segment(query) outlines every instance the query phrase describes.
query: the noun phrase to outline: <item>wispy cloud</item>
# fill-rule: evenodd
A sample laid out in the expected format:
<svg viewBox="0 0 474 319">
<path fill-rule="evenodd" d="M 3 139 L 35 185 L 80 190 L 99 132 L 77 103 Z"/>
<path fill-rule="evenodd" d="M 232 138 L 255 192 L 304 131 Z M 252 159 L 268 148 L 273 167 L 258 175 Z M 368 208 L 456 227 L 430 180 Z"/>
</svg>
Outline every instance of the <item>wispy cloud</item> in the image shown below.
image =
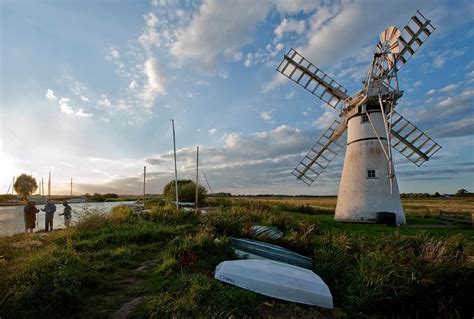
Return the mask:
<svg viewBox="0 0 474 319">
<path fill-rule="evenodd" d="M 162 69 L 155 58 L 150 58 L 145 61 L 144 66 L 144 72 L 146 75 L 148 80 L 147 85 L 144 86 L 141 96 L 149 108 L 152 105 L 157 95 L 166 95 L 166 78 Z"/>
<path fill-rule="evenodd" d="M 49 89 L 48 89 L 45 95 L 48 100 L 53 100 L 51 101 L 57 100 L 57 97 L 55 95 L 53 90 Z"/>
</svg>

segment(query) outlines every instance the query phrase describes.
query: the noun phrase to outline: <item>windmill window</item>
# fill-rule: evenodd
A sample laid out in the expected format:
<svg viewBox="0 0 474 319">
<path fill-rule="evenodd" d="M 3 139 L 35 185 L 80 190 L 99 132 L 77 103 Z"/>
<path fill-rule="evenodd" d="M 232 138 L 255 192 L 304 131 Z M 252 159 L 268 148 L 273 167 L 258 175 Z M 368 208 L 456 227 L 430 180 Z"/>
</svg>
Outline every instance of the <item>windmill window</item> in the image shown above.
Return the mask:
<svg viewBox="0 0 474 319">
<path fill-rule="evenodd" d="M 376 170 L 374 169 L 368 169 L 367 172 L 367 179 L 375 179 L 376 177 Z"/>
<path fill-rule="evenodd" d="M 362 121 L 362 123 L 369 122 L 369 120 L 368 115 L 362 115 L 361 123 Z"/>
</svg>

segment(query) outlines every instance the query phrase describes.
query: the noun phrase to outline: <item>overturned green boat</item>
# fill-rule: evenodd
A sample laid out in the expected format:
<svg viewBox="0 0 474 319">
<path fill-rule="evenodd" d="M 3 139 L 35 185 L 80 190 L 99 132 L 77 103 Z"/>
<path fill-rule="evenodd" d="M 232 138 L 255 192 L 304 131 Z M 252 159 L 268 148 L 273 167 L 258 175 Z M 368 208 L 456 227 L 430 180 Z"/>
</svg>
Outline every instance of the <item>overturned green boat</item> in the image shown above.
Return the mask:
<svg viewBox="0 0 474 319">
<path fill-rule="evenodd" d="M 231 244 L 237 256 L 244 259 L 269 259 L 305 268 L 312 268 L 313 260 L 310 258 L 303 256 L 283 247 L 259 241 L 247 239 L 230 237 Z"/>
</svg>

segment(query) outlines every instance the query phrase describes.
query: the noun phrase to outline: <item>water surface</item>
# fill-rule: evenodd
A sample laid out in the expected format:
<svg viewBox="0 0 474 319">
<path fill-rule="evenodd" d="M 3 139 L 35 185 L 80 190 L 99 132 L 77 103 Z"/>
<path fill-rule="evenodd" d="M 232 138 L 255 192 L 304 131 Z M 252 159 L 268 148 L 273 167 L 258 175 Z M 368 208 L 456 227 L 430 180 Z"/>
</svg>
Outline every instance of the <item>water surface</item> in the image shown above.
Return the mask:
<svg viewBox="0 0 474 319">
<path fill-rule="evenodd" d="M 4 206 L 0 208 L 0 236 L 6 236 L 24 232 L 24 215 L 23 210 L 24 206 Z M 69 205 L 73 208 L 72 217 L 72 224 L 85 214 L 86 209 L 94 209 L 106 213 L 110 211 L 112 207 L 124 204 L 130 204 L 134 201 L 126 201 L 124 202 L 113 202 L 91 203 L 72 203 Z M 56 204 L 56 210 L 53 221 L 54 229 L 64 228 L 64 217 L 58 215 L 63 212 L 64 205 L 60 204 Z M 34 231 L 43 231 L 45 228 L 45 213 L 41 211 L 36 216 L 37 225 Z M 37 209 L 42 209 L 45 205 L 36 205 Z"/>
</svg>

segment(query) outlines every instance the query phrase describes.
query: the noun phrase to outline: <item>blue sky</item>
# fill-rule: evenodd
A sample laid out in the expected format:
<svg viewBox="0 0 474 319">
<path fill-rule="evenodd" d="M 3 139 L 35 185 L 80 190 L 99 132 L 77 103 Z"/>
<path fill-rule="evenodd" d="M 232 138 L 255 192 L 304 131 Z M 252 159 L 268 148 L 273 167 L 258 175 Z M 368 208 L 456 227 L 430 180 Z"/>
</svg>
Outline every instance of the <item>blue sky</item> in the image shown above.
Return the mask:
<svg viewBox="0 0 474 319">
<path fill-rule="evenodd" d="M 472 1 L 326 1 L 280 0 L 244 1 L 111 1 L 21 1 L 4 0 L 0 2 L 1 18 L 0 43 L 1 63 L 0 192 L 6 191 L 13 175 L 31 171 L 36 178 L 46 178 L 49 170 L 53 176 L 53 193 L 67 193 L 69 178 L 75 179 L 75 193 L 96 192 L 139 193 L 142 168 L 147 164 L 149 192 L 161 192 L 163 185 L 173 178 L 171 118 L 176 120 L 179 178 L 192 178 L 195 167 L 195 146 L 200 145 L 201 165 L 214 191 L 229 191 L 236 194 L 274 193 L 285 194 L 336 194 L 343 160 L 342 153 L 311 188 L 293 178 L 291 171 L 318 137 L 337 116 L 337 112 L 275 71 L 284 53 L 293 47 L 353 93 L 359 89 L 372 57 L 379 33 L 391 25 L 402 27 L 418 8 L 438 29 L 399 73 L 401 89 L 405 91 L 397 110 L 444 147 L 419 169 L 400 156 L 396 157 L 396 170 L 401 192 L 453 192 L 463 187 L 474 191 L 474 59 L 472 42 L 474 38 L 474 6 Z"/>
</svg>

